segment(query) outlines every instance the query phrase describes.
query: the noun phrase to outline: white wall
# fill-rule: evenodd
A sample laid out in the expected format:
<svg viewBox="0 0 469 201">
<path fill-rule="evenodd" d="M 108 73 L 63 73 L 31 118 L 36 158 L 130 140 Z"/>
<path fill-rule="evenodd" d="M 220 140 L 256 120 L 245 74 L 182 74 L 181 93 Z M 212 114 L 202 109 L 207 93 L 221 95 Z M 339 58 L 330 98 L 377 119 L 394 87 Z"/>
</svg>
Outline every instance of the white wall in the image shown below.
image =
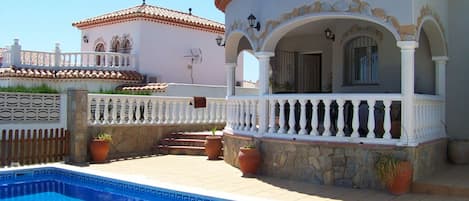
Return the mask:
<svg viewBox="0 0 469 201">
<path fill-rule="evenodd" d="M 207 84 L 222 85 L 226 84 L 226 70 L 224 60 L 224 49 L 216 44 L 215 39 L 219 34 L 195 30 L 191 29 L 148 22 L 143 22 L 141 29 L 141 35 L 142 45 L 139 51 L 140 65 L 140 72 L 144 74 L 150 74 L 158 77 L 158 82 L 191 83 L 191 71 L 188 67 L 191 62 L 191 58 L 185 56 L 191 55 L 189 51 L 193 48 L 201 48 L 203 59 L 202 63 L 192 65 L 193 80 L 195 84 Z"/>
<path fill-rule="evenodd" d="M 185 96 L 183 97 L 200 96 L 218 98 L 222 98 L 226 97 L 226 86 L 219 86 L 209 85 L 211 86 L 203 85 L 193 85 L 181 84 L 169 83 L 165 95 L 170 96 Z M 236 87 L 235 91 L 237 95 L 258 95 L 258 89 L 254 88 L 248 88 Z"/>
<path fill-rule="evenodd" d="M 469 139 L 469 125 L 467 122 L 467 116 L 469 113 L 469 107 L 466 106 L 469 101 L 469 91 L 467 87 L 469 84 L 468 74 L 469 76 L 469 40 L 467 40 L 467 35 L 469 32 L 469 27 L 467 24 L 467 19 L 469 7 L 469 1 L 465 0 L 449 0 L 449 58 L 448 65 L 446 69 L 447 74 L 446 78 L 447 82 L 447 102 L 446 106 L 447 114 L 447 127 L 448 135 L 453 138 L 464 138 Z"/>
<path fill-rule="evenodd" d="M 113 36 L 117 36 L 121 37 L 125 34 L 129 34 L 132 41 L 132 54 L 136 54 L 138 59 L 138 71 L 142 74 L 152 76 L 156 76 L 159 82 L 192 83 L 191 76 L 191 71 L 188 67 L 192 60 L 186 56 L 190 55 L 190 49 L 195 48 L 201 48 L 203 59 L 202 63 L 192 65 L 193 80 L 195 84 L 207 84 L 224 85 L 226 82 L 226 71 L 224 63 L 224 49 L 216 44 L 215 39 L 219 34 L 203 31 L 146 21 L 131 21 L 122 23 L 108 25 L 87 29 L 82 31 L 82 36 L 87 35 L 89 39 L 89 43 L 82 43 L 82 51 L 95 51 L 95 42 L 99 37 L 105 41 L 106 51 L 110 51 L 111 41 Z M 237 80 L 243 80 L 242 71 L 242 65 L 237 70 Z"/>
</svg>

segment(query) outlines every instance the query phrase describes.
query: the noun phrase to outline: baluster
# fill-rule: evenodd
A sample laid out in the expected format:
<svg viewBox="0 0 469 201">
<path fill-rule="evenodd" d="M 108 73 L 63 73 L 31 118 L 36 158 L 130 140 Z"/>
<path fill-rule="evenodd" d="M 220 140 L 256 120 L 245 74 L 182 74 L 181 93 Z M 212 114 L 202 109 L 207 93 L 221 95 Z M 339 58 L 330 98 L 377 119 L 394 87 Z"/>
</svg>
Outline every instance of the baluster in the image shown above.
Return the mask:
<svg viewBox="0 0 469 201">
<path fill-rule="evenodd" d="M 112 98 L 112 117 L 111 124 L 116 124 L 117 122 L 117 102 L 118 98 L 114 98 L 113 100 Z"/>
<path fill-rule="evenodd" d="M 239 102 L 239 130 L 243 130 L 245 125 L 245 106 L 243 101 L 242 100 L 238 100 Z"/>
<path fill-rule="evenodd" d="M 49 55 L 46 53 L 44 53 L 42 57 L 42 61 L 40 62 L 42 62 L 42 66 L 47 66 L 49 65 L 46 65 L 45 59 L 46 61 L 46 55 Z"/>
<path fill-rule="evenodd" d="M 141 123 L 146 124 L 150 122 L 148 115 L 149 117 L 149 103 L 150 103 L 149 99 L 143 99 L 143 105 L 144 103 L 143 110 L 143 122 Z"/>
<path fill-rule="evenodd" d="M 288 99 L 289 107 L 290 105 L 289 120 L 289 127 L 288 134 L 296 134 L 295 125 L 296 124 L 295 117 L 295 105 L 297 101 L 296 99 Z"/>
<path fill-rule="evenodd" d="M 88 114 L 88 121 L 90 124 L 94 124 L 93 119 L 92 120 L 94 113 L 93 116 L 91 110 L 92 106 L 92 102 L 93 98 L 90 96 L 88 96 L 88 112 L 87 110 Z"/>
<path fill-rule="evenodd" d="M 165 123 L 168 124 L 171 122 L 170 115 L 170 108 L 171 102 L 168 100 L 166 100 L 165 103 L 165 114 L 164 112 L 165 119 Z"/>
<path fill-rule="evenodd" d="M 78 67 L 77 66 L 78 62 L 77 64 L 78 54 L 75 54 L 74 57 L 74 67 Z"/>
<path fill-rule="evenodd" d="M 125 112 L 127 99 L 125 98 L 121 98 L 120 101 L 120 106 L 121 108 L 120 113 L 119 117 L 120 115 L 120 124 L 124 124 L 125 122 Z"/>
<path fill-rule="evenodd" d="M 355 138 L 360 137 L 358 130 L 359 128 L 359 110 L 360 100 L 352 100 L 353 110 L 352 126 L 353 130 L 351 137 Z"/>
<path fill-rule="evenodd" d="M 191 107 L 191 123 L 194 124 L 196 122 L 197 118 L 196 109 L 193 107 Z"/>
<path fill-rule="evenodd" d="M 245 119 L 244 123 L 245 123 L 244 129 L 245 131 L 249 131 L 250 129 L 250 121 L 251 123 L 250 119 L 251 113 L 250 114 L 251 106 L 250 101 L 248 100 L 244 100 L 245 107 L 244 110 L 245 115 Z"/>
<path fill-rule="evenodd" d="M 48 59 L 50 60 L 48 61 L 50 66 L 52 66 L 52 57 L 50 54 Z M 56 63 L 55 66 L 58 66 Z"/>
<path fill-rule="evenodd" d="M 184 100 L 179 100 L 181 101 L 178 101 L 179 106 L 178 113 L 179 114 L 178 117 L 178 122 L 176 123 L 180 124 L 184 122 L 184 111 L 185 113 L 184 105 L 185 107 L 184 102 Z"/>
<path fill-rule="evenodd" d="M 319 125 L 318 119 L 319 111 L 318 113 L 318 108 L 319 100 L 315 99 L 311 99 L 313 100 L 310 100 L 312 105 L 312 112 L 311 110 L 312 116 L 311 125 L 312 129 L 311 130 L 310 135 L 314 136 L 318 136 L 319 135 L 318 128 L 318 123 Z"/>
<path fill-rule="evenodd" d="M 178 104 L 177 100 L 174 101 L 171 101 L 171 105 L 172 113 L 171 123 L 174 124 L 178 121 L 177 113 L 178 107 L 177 108 Z"/>
<path fill-rule="evenodd" d="M 218 118 L 220 119 L 216 122 L 222 122 L 226 121 L 226 114 L 227 116 L 226 112 L 227 114 L 226 102 L 218 102 L 217 106 L 218 104 L 219 105 L 218 107 L 222 108 L 221 109 L 221 118 Z"/>
<path fill-rule="evenodd" d="M 207 107 L 203 108 L 202 113 L 203 117 L 202 119 L 202 123 L 208 123 L 209 121 L 209 107 L 210 103 L 208 101 L 207 99 L 206 106 Z"/>
<path fill-rule="evenodd" d="M 343 137 L 345 136 L 344 129 L 344 124 L 345 126 L 344 119 L 344 106 L 345 102 L 344 99 L 339 98 L 339 99 L 336 100 L 336 102 L 338 106 L 338 111 L 337 128 L 338 130 L 336 136 L 339 137 Z"/>
<path fill-rule="evenodd" d="M 285 122 L 285 113 L 284 109 L 285 109 L 286 100 L 281 100 L 283 99 L 279 100 L 279 110 L 280 108 L 279 115 L 279 128 L 278 133 L 284 134 L 286 133 Z"/>
<path fill-rule="evenodd" d="M 226 124 L 225 128 L 232 128 L 232 121 L 231 123 L 232 119 L 231 102 L 232 101 L 228 100 L 226 102 L 226 108 L 227 114 L 226 112 L 227 117 L 226 120 Z"/>
<path fill-rule="evenodd" d="M 332 135 L 331 130 L 331 125 L 330 110 L 331 100 L 329 99 L 324 99 L 323 102 L 325 106 L 324 124 L 324 131 L 322 135 L 323 136 L 330 136 Z"/>
<path fill-rule="evenodd" d="M 390 133 L 391 127 L 391 107 L 392 101 L 387 99 L 383 101 L 385 108 L 385 113 L 384 120 L 383 124 L 384 132 L 383 138 L 386 139 L 391 139 L 391 131 Z"/>
<path fill-rule="evenodd" d="M 306 117 L 306 106 L 307 100 L 305 99 L 301 99 L 299 100 L 300 106 L 300 129 L 299 134 L 301 135 L 305 135 L 307 134 L 306 125 L 307 122 Z"/>
<path fill-rule="evenodd" d="M 256 130 L 257 121 L 256 118 L 256 111 L 257 109 L 256 104 L 257 100 L 251 100 L 252 105 L 251 107 L 252 109 L 251 124 L 252 125 L 250 130 L 251 132 L 255 132 Z"/>
<path fill-rule="evenodd" d="M 276 99 L 271 99 L 270 102 L 270 107 L 269 124 L 270 126 L 268 132 L 270 133 L 274 133 L 276 132 L 275 117 L 275 111 L 276 101 L 277 103 Z"/>
<path fill-rule="evenodd" d="M 133 105 L 134 99 L 129 98 L 128 101 L 128 120 L 127 124 L 132 124 L 134 121 L 134 110 Z"/>
<path fill-rule="evenodd" d="M 142 100 L 140 99 L 136 99 L 136 103 L 135 118 L 135 124 L 140 124 L 141 122 L 141 116 L 142 118 L 141 109 L 141 104 Z"/>
<path fill-rule="evenodd" d="M 104 108 L 103 113 L 104 119 L 103 124 L 109 124 L 109 104 L 110 98 L 106 97 L 105 99 L 104 97 Z"/>
<path fill-rule="evenodd" d="M 203 121 L 203 115 L 204 109 L 199 109 L 201 108 L 197 109 L 197 123 L 202 123 Z"/>
<path fill-rule="evenodd" d="M 190 114 L 191 114 L 190 111 L 191 108 L 188 102 L 187 103 L 187 99 L 185 103 L 184 101 L 185 107 L 185 116 L 184 120 L 185 119 L 184 123 L 190 123 L 190 117 L 191 119 Z"/>
<path fill-rule="evenodd" d="M 237 130 L 239 126 L 240 122 L 239 120 L 240 118 L 239 106 L 239 102 L 237 100 L 233 100 L 234 114 L 234 122 L 233 129 L 236 129 Z"/>
<path fill-rule="evenodd" d="M 151 106 L 151 119 L 150 123 L 153 124 L 157 123 L 156 122 L 156 118 L 157 116 L 156 109 L 157 103 L 155 99 L 149 99 L 149 103 Z"/>
<path fill-rule="evenodd" d="M 374 113 L 376 101 L 376 100 L 371 99 L 373 100 L 367 100 L 368 108 L 368 112 L 369 112 L 368 116 L 368 120 L 367 124 L 368 130 L 367 138 L 375 138 L 376 136 L 374 131 L 375 127 L 375 117 Z"/>
<path fill-rule="evenodd" d="M 162 124 L 163 122 L 163 101 L 161 100 L 157 100 L 158 104 L 158 109 L 157 107 L 158 113 L 157 119 L 158 118 L 157 122 L 158 124 Z"/>
<path fill-rule="evenodd" d="M 207 102 L 208 110 L 209 110 L 209 114 L 208 123 L 212 123 L 216 122 L 215 114 L 216 112 L 216 107 L 217 103 L 214 101 L 209 101 L 211 102 Z"/>
<path fill-rule="evenodd" d="M 96 104 L 95 109 L 95 119 L 94 124 L 99 124 L 100 122 L 100 107 L 99 107 L 101 99 L 99 98 L 101 97 L 98 97 L 96 98 L 95 99 Z"/>
</svg>

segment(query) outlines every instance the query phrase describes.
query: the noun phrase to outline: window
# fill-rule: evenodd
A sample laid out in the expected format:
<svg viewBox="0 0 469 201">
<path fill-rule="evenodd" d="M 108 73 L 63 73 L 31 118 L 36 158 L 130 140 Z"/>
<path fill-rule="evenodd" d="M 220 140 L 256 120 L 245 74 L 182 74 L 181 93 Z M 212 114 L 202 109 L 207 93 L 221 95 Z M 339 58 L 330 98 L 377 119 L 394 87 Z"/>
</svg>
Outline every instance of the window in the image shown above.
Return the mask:
<svg viewBox="0 0 469 201">
<path fill-rule="evenodd" d="M 111 42 L 111 45 L 110 52 L 116 52 L 116 53 L 120 51 L 120 43 L 119 38 L 118 36 L 114 36 Z M 110 61 L 110 66 L 119 66 L 119 56 L 117 55 L 113 55 L 111 60 Z"/>
<path fill-rule="evenodd" d="M 345 50 L 345 80 L 347 84 L 373 84 L 377 83 L 378 57 L 378 49 L 377 44 L 375 40 L 369 37 L 365 36 L 361 36 L 353 39 L 347 43 Z"/>
<path fill-rule="evenodd" d="M 95 64 L 97 66 L 102 66 L 100 65 L 104 64 L 104 56 L 98 55 L 96 55 L 96 59 Z M 102 43 L 98 43 L 95 48 L 95 52 L 104 52 L 105 50 L 104 44 Z"/>
</svg>

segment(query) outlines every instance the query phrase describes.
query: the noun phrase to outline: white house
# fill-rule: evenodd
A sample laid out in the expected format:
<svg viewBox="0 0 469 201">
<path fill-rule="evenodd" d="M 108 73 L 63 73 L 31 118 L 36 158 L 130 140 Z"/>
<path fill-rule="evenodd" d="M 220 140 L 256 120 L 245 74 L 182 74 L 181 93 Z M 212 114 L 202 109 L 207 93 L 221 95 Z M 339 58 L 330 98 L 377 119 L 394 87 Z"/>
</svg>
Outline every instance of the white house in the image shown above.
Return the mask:
<svg viewBox="0 0 469 201">
<path fill-rule="evenodd" d="M 30 85 L 45 83 L 62 89 L 66 89 L 71 86 L 78 86 L 93 91 L 113 89 L 121 85 L 141 87 L 146 87 L 141 83 L 172 83 L 226 86 L 226 75 L 224 65 L 224 48 L 216 43 L 215 39 L 224 34 L 224 25 L 220 23 L 196 16 L 190 12 L 182 12 L 158 7 L 144 3 L 133 7 L 74 22 L 73 26 L 81 30 L 81 52 L 71 53 L 63 52 L 58 45 L 55 52 L 41 52 L 22 50 L 18 40 L 5 52 L 4 68 L 0 72 L 0 84 L 5 85 L 13 85 L 17 84 Z M 243 69 L 239 68 L 236 73 L 237 81 L 243 82 Z"/>
<path fill-rule="evenodd" d="M 462 107 L 469 97 L 463 86 L 469 84 L 462 76 L 469 73 L 468 68 L 464 67 L 469 61 L 463 54 L 469 45 L 464 36 L 468 27 L 459 24 L 469 6 L 468 1 L 428 0 L 297 0 L 293 1 L 249 0 L 215 0 L 216 6 L 226 14 L 225 51 L 225 64 L 228 74 L 228 116 L 225 139 L 225 161 L 237 165 L 235 158 L 239 145 L 253 140 L 259 144 L 264 159 L 260 169 L 263 174 L 322 183 L 360 187 L 379 187 L 373 168 L 376 155 L 387 153 L 412 161 L 414 168 L 414 180 L 430 175 L 443 168 L 446 161 L 447 137 L 468 138 L 469 127 L 463 121 L 468 111 L 467 107 Z M 245 96 L 235 93 L 233 76 L 236 71 L 236 59 L 242 50 L 252 51 L 259 60 L 259 94 L 255 96 Z"/>
</svg>

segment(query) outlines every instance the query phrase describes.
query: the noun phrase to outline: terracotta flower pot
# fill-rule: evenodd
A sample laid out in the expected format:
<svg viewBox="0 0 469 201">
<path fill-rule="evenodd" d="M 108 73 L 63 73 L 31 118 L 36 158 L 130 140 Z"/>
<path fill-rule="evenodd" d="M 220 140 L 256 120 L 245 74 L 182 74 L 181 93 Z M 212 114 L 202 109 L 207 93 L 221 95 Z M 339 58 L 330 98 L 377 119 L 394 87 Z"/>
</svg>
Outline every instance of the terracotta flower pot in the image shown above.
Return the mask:
<svg viewBox="0 0 469 201">
<path fill-rule="evenodd" d="M 107 157 L 109 152 L 109 141 L 103 140 L 99 140 L 95 139 L 91 141 L 90 146 L 90 150 L 93 162 L 102 163 L 107 161 Z"/>
<path fill-rule="evenodd" d="M 401 195 L 406 193 L 410 191 L 410 187 L 412 182 L 412 177 L 413 171 L 412 164 L 408 161 L 403 161 L 398 163 L 398 172 L 395 178 L 394 178 L 389 182 L 386 185 L 387 188 L 389 192 L 395 195 Z"/>
<path fill-rule="evenodd" d="M 241 147 L 239 153 L 238 152 L 238 157 L 240 168 L 243 174 L 243 176 L 248 176 L 256 174 L 257 172 L 258 167 L 260 164 L 261 157 L 259 151 L 255 148 L 247 148 Z"/>
<path fill-rule="evenodd" d="M 208 136 L 206 137 L 205 146 L 205 152 L 208 157 L 209 160 L 215 160 L 219 159 L 219 156 L 221 152 L 222 147 L 223 147 L 222 143 L 222 139 L 221 136 Z"/>
</svg>

